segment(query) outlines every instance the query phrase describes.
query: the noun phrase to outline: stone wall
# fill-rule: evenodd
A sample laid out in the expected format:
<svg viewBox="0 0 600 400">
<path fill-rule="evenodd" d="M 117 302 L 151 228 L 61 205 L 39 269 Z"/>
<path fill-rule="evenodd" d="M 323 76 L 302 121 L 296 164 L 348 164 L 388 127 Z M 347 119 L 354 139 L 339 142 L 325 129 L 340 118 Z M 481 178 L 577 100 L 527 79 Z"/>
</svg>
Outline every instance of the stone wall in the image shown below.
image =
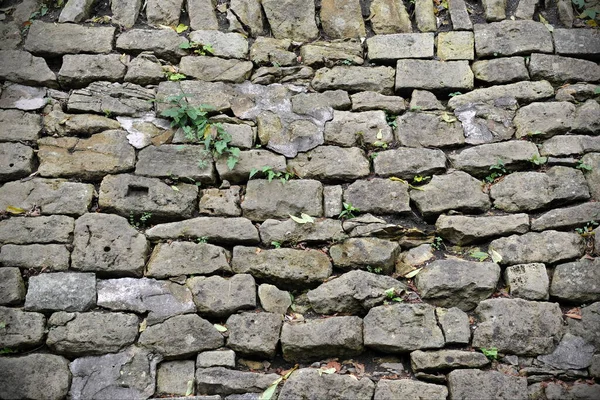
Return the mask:
<svg viewBox="0 0 600 400">
<path fill-rule="evenodd" d="M 68 1 L 62 10 L 29 0 L 8 2 L 0 22 L 0 304 L 0 399 L 141 399 L 192 395 L 197 399 L 255 399 L 259 397 L 333 399 L 600 399 L 600 265 L 596 233 L 600 215 L 600 55 L 600 33 L 575 16 L 568 0 L 545 8 L 541 2 L 394 0 L 184 0 Z M 164 112 L 175 107 L 169 99 L 177 95 L 187 106 L 204 108 L 209 118 L 208 138 L 227 132 L 235 166 L 171 126 Z"/>
</svg>

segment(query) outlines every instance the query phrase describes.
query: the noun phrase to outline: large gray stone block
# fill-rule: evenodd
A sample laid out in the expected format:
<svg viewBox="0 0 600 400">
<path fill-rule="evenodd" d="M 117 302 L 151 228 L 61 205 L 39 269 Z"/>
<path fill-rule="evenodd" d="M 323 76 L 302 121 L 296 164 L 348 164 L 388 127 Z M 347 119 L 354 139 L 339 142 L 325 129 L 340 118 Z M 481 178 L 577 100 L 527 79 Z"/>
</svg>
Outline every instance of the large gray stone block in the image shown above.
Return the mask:
<svg viewBox="0 0 600 400">
<path fill-rule="evenodd" d="M 514 235 L 504 238 L 496 239 L 490 243 L 490 248 L 496 251 L 502 257 L 501 264 L 543 263 L 554 263 L 580 257 L 584 254 L 584 248 L 581 236 L 573 232 L 561 232 L 549 230 L 540 233 L 532 232 L 521 235 Z"/>
<path fill-rule="evenodd" d="M 96 305 L 96 278 L 94 273 L 83 273 L 55 272 L 57 273 L 42 274 L 30 277 L 25 304 L 25 310 L 46 312 L 51 311 L 86 311 Z"/>
<path fill-rule="evenodd" d="M 57 400 L 64 399 L 68 392 L 71 380 L 71 375 L 69 371 L 69 361 L 63 357 L 49 354 L 30 354 L 18 357 L 0 357 L 0 397 L 10 399 L 19 399 L 23 398 Z"/>
<path fill-rule="evenodd" d="M 311 84 L 314 89 L 318 91 L 342 89 L 353 93 L 361 91 L 372 91 L 384 94 L 393 94 L 395 70 L 390 67 L 376 67 L 368 68 L 356 66 L 337 66 L 332 68 L 324 68 L 317 70 L 314 78 Z"/>
<path fill-rule="evenodd" d="M 0 331 L 0 347 L 14 350 L 18 349 L 35 347 L 43 344 L 46 325 L 46 319 L 44 315 L 40 313 L 30 312 L 25 312 L 18 309 L 0 306 L 0 320 L 5 325 Z M 0 271 L 6 270 L 8 268 L 2 268 Z"/>
<path fill-rule="evenodd" d="M 230 272 L 231 268 L 228 261 L 231 257 L 230 252 L 218 246 L 205 243 L 197 243 L 189 242 L 171 241 L 166 243 L 158 243 L 154 248 L 147 265 L 145 275 L 159 279 L 161 279 L 183 275 L 208 275 L 221 272 Z"/>
<path fill-rule="evenodd" d="M 469 66 L 469 61 L 449 61 L 425 60 L 399 60 L 397 63 L 396 72 L 395 91 L 407 91 L 413 89 L 420 89 L 438 91 L 468 91 L 474 88 L 474 76 Z"/>
<path fill-rule="evenodd" d="M 50 69 L 44 59 L 40 57 L 36 57 L 27 52 L 18 50 L 0 50 L 0 77 L 4 80 L 27 85 L 57 87 L 56 76 Z"/>
<path fill-rule="evenodd" d="M 115 27 L 94 27 L 72 24 L 59 24 L 36 21 L 30 26 L 24 46 L 24 49 L 34 54 L 53 56 L 57 56 L 65 54 L 92 53 L 108 53 L 112 51 L 113 47 L 113 40 L 115 31 Z"/>
<path fill-rule="evenodd" d="M 268 358 L 273 358 L 276 352 L 282 323 L 282 315 L 273 313 L 262 313 L 248 312 L 244 313 L 231 315 L 227 320 L 227 324 L 229 335 L 227 342 L 227 346 L 234 350 L 238 354 L 251 357 Z"/>
<path fill-rule="evenodd" d="M 474 24 L 475 42 L 475 49 L 478 57 L 502 56 L 508 56 L 533 53 L 533 52 L 544 53 L 552 53 L 554 49 L 552 35 L 543 23 L 529 20 L 521 20 L 517 21 L 506 20 L 488 24 Z"/>
<path fill-rule="evenodd" d="M 477 217 L 454 215 L 440 215 L 436 222 L 436 232 L 445 239 L 453 243 L 460 245 L 464 245 L 478 242 L 498 236 L 503 236 L 514 233 L 526 233 L 529 229 L 529 216 L 526 214 L 513 214 L 515 215 L 495 216 L 483 216 Z"/>
<path fill-rule="evenodd" d="M 70 241 L 73 233 L 74 225 L 74 219 L 70 217 L 53 215 L 32 218 L 26 217 L 15 217 L 5 220 L 0 221 L 0 242 L 7 244 L 27 244 L 38 243 L 42 244 L 49 243 L 66 243 Z"/>
<path fill-rule="evenodd" d="M 229 278 L 224 278 L 219 276 L 201 277 L 197 276 L 189 278 L 186 282 L 186 286 L 190 289 L 198 313 L 204 316 L 224 318 L 240 310 L 251 309 L 256 308 L 256 285 L 253 276 L 249 274 L 237 274 Z"/>
<path fill-rule="evenodd" d="M 525 377 L 510 376 L 497 371 L 488 371 L 463 369 L 452 371 L 448 376 L 448 387 L 454 399 L 477 399 L 490 398 L 506 400 L 524 400 L 528 399 L 527 381 Z"/>
<path fill-rule="evenodd" d="M 316 399 L 335 398 L 342 400 L 362 400 L 371 399 L 374 391 L 374 383 L 368 378 L 354 379 L 351 375 L 331 374 L 325 374 L 319 375 L 318 369 L 308 368 L 302 368 L 292 373 L 283 385 L 280 394 L 281 398 L 298 398 L 304 396 L 309 396 Z"/>
<path fill-rule="evenodd" d="M 288 161 L 288 168 L 301 178 L 306 179 L 318 179 L 326 182 L 349 181 L 365 177 L 370 174 L 370 164 L 363 150 L 355 147 L 345 148 L 334 146 L 320 146 L 306 153 L 301 153 L 296 157 Z"/>
<path fill-rule="evenodd" d="M 258 230 L 249 219 L 243 218 L 205 217 L 198 217 L 182 221 L 156 225 L 146 231 L 147 237 L 151 240 L 190 238 L 196 240 L 202 238 L 212 243 L 237 244 L 254 244 L 259 242 L 259 237 Z"/>
</svg>

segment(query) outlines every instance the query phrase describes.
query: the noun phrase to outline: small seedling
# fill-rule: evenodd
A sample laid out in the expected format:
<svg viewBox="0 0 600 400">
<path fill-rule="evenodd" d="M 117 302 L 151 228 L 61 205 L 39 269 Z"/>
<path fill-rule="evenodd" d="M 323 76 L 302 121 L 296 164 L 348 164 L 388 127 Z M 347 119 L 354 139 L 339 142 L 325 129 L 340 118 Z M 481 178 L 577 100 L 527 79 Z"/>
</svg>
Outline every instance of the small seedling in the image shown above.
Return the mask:
<svg viewBox="0 0 600 400">
<path fill-rule="evenodd" d="M 178 81 L 183 80 L 187 78 L 185 74 L 173 72 L 171 71 L 165 71 L 165 75 L 169 81 Z"/>
<path fill-rule="evenodd" d="M 343 60 L 341 63 L 344 65 L 348 66 L 353 65 L 353 62 L 351 60 L 347 59 Z"/>
<path fill-rule="evenodd" d="M 152 213 L 150 212 L 144 212 L 138 217 L 140 218 L 136 218 L 134 214 L 130 212 L 129 219 L 130 225 L 131 225 L 137 229 L 145 229 L 147 226 L 147 224 L 152 217 Z"/>
<path fill-rule="evenodd" d="M 435 236 L 431 245 L 435 250 L 441 250 L 441 248 L 443 245 L 443 238 L 439 237 L 440 236 Z"/>
<path fill-rule="evenodd" d="M 413 183 L 417 184 L 424 183 L 432 178 L 430 177 L 432 176 L 427 176 L 415 175 L 417 176 L 413 177 Z"/>
<path fill-rule="evenodd" d="M 189 29 L 189 26 L 186 25 L 181 23 L 175 29 L 175 31 L 179 34 L 183 33 L 184 32 Z"/>
<path fill-rule="evenodd" d="M 272 241 L 271 244 L 275 249 L 277 249 L 281 248 L 281 243 L 277 241 Z"/>
<path fill-rule="evenodd" d="M 545 134 L 541 131 L 537 130 L 538 131 L 533 131 L 528 133 L 527 135 L 530 137 L 535 136 L 541 135 Z"/>
<path fill-rule="evenodd" d="M 250 179 L 259 172 L 262 172 L 263 175 L 266 176 L 268 181 L 271 182 L 274 178 L 278 178 L 282 183 L 285 183 L 296 175 L 292 172 L 286 171 L 287 172 L 275 171 L 269 166 L 263 166 L 260 170 L 255 168 L 251 169 L 249 176 L 249 180 Z"/>
<path fill-rule="evenodd" d="M 5 348 L 0 349 L 0 355 L 5 354 L 9 354 L 18 353 L 18 350 L 12 349 L 7 347 L 3 347 Z"/>
<path fill-rule="evenodd" d="M 385 114 L 387 124 L 394 129 L 398 128 L 397 127 L 396 115 L 391 114 L 387 112 Z"/>
<path fill-rule="evenodd" d="M 594 229 L 599 225 L 597 221 L 592 220 L 592 221 L 587 222 L 584 227 L 578 228 L 575 229 L 576 232 L 582 236 L 585 237 L 594 235 Z"/>
<path fill-rule="evenodd" d="M 498 349 L 496 348 L 491 348 L 487 349 L 485 348 L 481 348 L 482 353 L 489 359 L 492 360 L 496 360 L 498 357 Z"/>
<path fill-rule="evenodd" d="M 449 92 L 448 97 L 450 97 L 450 98 L 460 95 L 462 95 L 462 92 L 458 91 L 450 93 Z"/>
<path fill-rule="evenodd" d="M 548 160 L 548 158 L 543 156 L 539 156 L 536 154 L 531 158 L 529 160 L 530 162 L 535 165 L 538 166 L 544 165 Z"/>
<path fill-rule="evenodd" d="M 421 111 L 422 109 L 422 107 L 420 106 L 412 106 L 411 108 L 410 106 L 410 111 Z"/>
<path fill-rule="evenodd" d="M 103 109 L 105 110 L 102 110 L 106 118 L 111 118 L 112 114 L 113 113 L 109 110 L 107 109 Z"/>
<path fill-rule="evenodd" d="M 481 251 L 474 251 L 470 253 L 469 256 L 477 259 L 481 262 L 485 261 L 489 256 L 489 254 Z"/>
<path fill-rule="evenodd" d="M 204 236 L 197 238 L 197 242 L 200 244 L 206 244 L 208 242 L 208 238 L 207 236 Z"/>
<path fill-rule="evenodd" d="M 344 208 L 340 213 L 338 217 L 340 219 L 351 219 L 356 217 L 354 213 L 355 212 L 360 212 L 360 210 L 352 205 L 351 203 L 345 203 L 344 201 L 343 205 L 343 209 Z"/>
<path fill-rule="evenodd" d="M 384 291 L 384 293 L 385 295 L 387 300 L 395 302 L 402 302 L 403 300 L 399 295 L 396 290 L 395 288 L 391 288 Z"/>
<path fill-rule="evenodd" d="M 488 183 L 492 183 L 497 179 L 507 174 L 508 172 L 505 167 L 503 160 L 499 159 L 497 163 L 489 167 L 489 170 L 492 171 L 489 175 L 485 177 L 485 181 Z"/>
<path fill-rule="evenodd" d="M 590 165 L 585 163 L 581 160 L 579 160 L 576 166 L 577 169 L 579 169 L 584 172 L 593 170 L 593 167 Z"/>
<path fill-rule="evenodd" d="M 189 50 L 196 54 L 203 56 L 209 55 L 213 55 L 214 54 L 214 50 L 212 46 L 211 45 L 207 45 L 197 42 L 185 42 L 181 44 L 180 43 L 179 48 L 186 50 Z"/>
<path fill-rule="evenodd" d="M 374 268 L 370 266 L 367 266 L 367 271 L 376 274 L 381 274 L 383 272 L 382 268 L 378 267 L 374 267 Z"/>
</svg>

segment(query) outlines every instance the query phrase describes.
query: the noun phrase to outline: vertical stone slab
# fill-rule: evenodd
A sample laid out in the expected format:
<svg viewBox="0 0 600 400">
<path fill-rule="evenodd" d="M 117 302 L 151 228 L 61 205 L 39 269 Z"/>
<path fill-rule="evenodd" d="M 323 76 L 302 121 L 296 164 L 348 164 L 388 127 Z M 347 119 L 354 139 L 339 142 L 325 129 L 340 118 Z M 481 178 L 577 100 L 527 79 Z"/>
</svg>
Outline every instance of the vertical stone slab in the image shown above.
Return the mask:
<svg viewBox="0 0 600 400">
<path fill-rule="evenodd" d="M 486 18 L 487 21 L 491 22 L 496 21 L 500 21 L 506 18 L 506 0 L 482 0 L 482 2 Z"/>
<path fill-rule="evenodd" d="M 452 22 L 452 26 L 454 30 L 473 30 L 473 25 L 471 21 L 467 10 L 466 5 L 464 0 L 448 0 L 449 6 L 450 17 Z"/>
<path fill-rule="evenodd" d="M 194 30 L 218 30 L 218 21 L 216 17 L 214 0 L 187 0 L 187 9 L 190 20 L 190 27 Z"/>
<path fill-rule="evenodd" d="M 433 0 L 415 0 L 415 16 L 418 29 L 422 32 L 435 32 L 437 29 L 437 25 L 436 18 L 434 12 Z"/>
<path fill-rule="evenodd" d="M 68 0 L 61 13 L 58 21 L 61 23 L 68 22 L 72 22 L 77 23 L 89 18 L 93 4 L 95 0 Z"/>
<path fill-rule="evenodd" d="M 321 10 L 320 15 L 322 27 L 326 35 L 332 38 L 337 39 L 354 38 L 366 36 L 366 33 L 359 0 L 323 0 L 321 4 Z"/>
<path fill-rule="evenodd" d="M 113 16 L 113 22 L 117 23 L 127 28 L 132 28 L 134 25 L 138 17 L 142 2 L 141 0 L 122 0 L 118 1 L 111 1 L 111 9 Z"/>
<path fill-rule="evenodd" d="M 291 39 L 295 41 L 308 41 L 318 38 L 319 32 L 315 20 L 315 7 L 313 2 L 308 2 L 305 0 L 262 0 L 263 8 L 271 28 L 274 37 L 280 39 Z"/>
<path fill-rule="evenodd" d="M 371 24 L 374 32 L 377 34 L 410 33 L 412 32 L 412 27 L 410 18 L 402 1 L 398 0 L 374 0 L 371 4 L 370 10 L 371 18 Z"/>
<path fill-rule="evenodd" d="M 174 26 L 178 25 L 182 6 L 183 6 L 183 0 L 147 0 L 146 12 L 147 18 L 149 24 Z"/>
</svg>

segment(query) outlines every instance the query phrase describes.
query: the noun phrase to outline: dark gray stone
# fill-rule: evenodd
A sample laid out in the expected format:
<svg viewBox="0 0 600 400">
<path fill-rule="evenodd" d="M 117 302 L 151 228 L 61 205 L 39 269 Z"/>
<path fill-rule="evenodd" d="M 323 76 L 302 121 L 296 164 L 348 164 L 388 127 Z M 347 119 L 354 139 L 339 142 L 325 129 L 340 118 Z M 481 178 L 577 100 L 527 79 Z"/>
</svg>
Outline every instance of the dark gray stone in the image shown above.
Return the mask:
<svg viewBox="0 0 600 400">
<path fill-rule="evenodd" d="M 183 361 L 170 361 L 161 363 L 158 367 L 156 373 L 156 393 L 159 395 L 174 395 L 185 396 L 188 392 L 188 382 L 194 382 L 195 366 L 195 362 L 192 360 L 185 360 Z M 195 394 L 193 390 L 191 394 Z"/>
<path fill-rule="evenodd" d="M 490 243 L 490 248 L 496 251 L 502 257 L 501 264 L 506 264 L 510 265 L 514 264 L 533 263 L 554 263 L 579 257 L 584 254 L 583 242 L 581 236 L 575 233 L 549 230 L 539 233 L 532 232 L 521 235 L 514 235 L 504 238 L 496 239 Z"/>
<path fill-rule="evenodd" d="M 420 397 L 435 400 L 443 400 L 447 398 L 448 394 L 448 390 L 445 386 L 408 379 L 403 379 L 393 380 L 383 379 L 378 381 L 374 395 L 374 400 L 383 400 L 395 398 L 418 398 Z"/>
<path fill-rule="evenodd" d="M 334 265 L 342 270 L 357 269 L 366 269 L 367 267 L 378 268 L 384 273 L 388 274 L 392 272 L 395 264 L 396 257 L 400 251 L 400 247 L 398 243 L 393 241 L 376 238 L 353 238 L 345 240 L 343 243 L 330 246 L 329 253 Z"/>
<path fill-rule="evenodd" d="M 410 60 L 400 60 L 397 62 L 396 75 L 395 90 L 400 91 L 414 89 L 419 89 L 445 91 L 458 91 L 462 90 L 467 91 L 473 89 L 474 85 L 474 77 L 467 61 Z"/>
<path fill-rule="evenodd" d="M 478 57 L 501 56 L 508 56 L 533 53 L 533 52 L 546 53 L 552 53 L 554 49 L 552 35 L 543 23 L 529 20 L 524 20 L 516 21 L 507 20 L 488 24 L 474 24 L 475 42 L 475 49 Z"/>
<path fill-rule="evenodd" d="M 548 300 L 549 296 L 549 278 L 544 264 L 538 263 L 532 263 L 530 264 L 521 264 L 511 266 L 505 269 L 504 279 L 510 290 L 510 294 L 515 297 L 522 298 L 528 300 Z"/>
<path fill-rule="evenodd" d="M 24 46 L 24 49 L 36 55 L 53 56 L 59 56 L 65 54 L 94 53 L 108 53 L 112 51 L 113 47 L 112 45 L 115 31 L 115 27 L 94 27 L 72 24 L 59 24 L 39 21 L 35 21 L 30 26 Z"/>
<path fill-rule="evenodd" d="M 10 399 L 39 399 L 58 400 L 66 397 L 71 381 L 71 375 L 69 371 L 69 361 L 63 357 L 49 354 L 31 354 L 18 357 L 0 357 L 0 397 Z"/>
<path fill-rule="evenodd" d="M 437 113 L 407 112 L 396 119 L 397 126 L 396 131 L 396 136 L 401 145 L 409 147 L 454 147 L 462 145 L 465 141 L 461 124 L 454 118 L 448 114 L 447 119 L 452 122 L 446 122 L 443 118 L 444 114 Z"/>
<path fill-rule="evenodd" d="M 15 217 L 5 220 L 0 221 L 0 242 L 7 244 L 58 243 L 66 243 L 70 241 L 74 226 L 74 219 L 66 216 L 45 216 L 41 217 L 30 218 L 22 217 Z"/>
<path fill-rule="evenodd" d="M 568 324 L 567 331 L 576 336 L 579 336 L 583 338 L 588 342 L 592 344 L 598 349 L 600 346 L 600 331 L 596 328 L 600 322 L 600 302 L 596 302 L 581 308 L 581 320 L 579 320 L 568 318 L 567 321 Z"/>
<path fill-rule="evenodd" d="M 538 149 L 534 143 L 525 141 L 507 141 L 507 142 L 484 144 L 449 154 L 449 158 L 454 168 L 461 170 L 478 177 L 484 177 L 492 172 L 490 167 L 498 164 L 500 159 L 507 170 L 527 168 L 531 166 L 531 160 L 539 156 Z"/>
<path fill-rule="evenodd" d="M 56 76 L 49 68 L 43 58 L 33 56 L 28 52 L 17 50 L 0 50 L 0 78 L 4 80 L 27 85 L 57 87 Z"/>
<path fill-rule="evenodd" d="M 508 57 L 486 60 L 475 61 L 471 67 L 473 71 L 475 79 L 490 84 L 501 84 L 529 80 L 529 74 L 526 66 L 524 57 L 520 57 Z"/>
<path fill-rule="evenodd" d="M 0 305 L 18 305 L 24 301 L 26 292 L 24 283 L 19 268 L 11 268 L 0 268 Z"/>
<path fill-rule="evenodd" d="M 0 306 L 0 320 L 4 324 L 0 331 L 0 347 L 14 350 L 18 349 L 35 347 L 43 344 L 45 332 L 46 319 L 43 314 L 32 312 L 25 312 L 18 309 L 5 307 Z M 7 269 L 2 267 L 0 274 Z"/>
<path fill-rule="evenodd" d="M 18 110 L 0 110 L 0 125 L 3 129 L 0 129 L 0 141 L 5 142 L 22 141 L 34 141 L 39 138 L 42 127 L 42 117 L 36 114 L 28 113 Z"/>
<path fill-rule="evenodd" d="M 558 101 L 582 102 L 595 97 L 594 92 L 597 85 L 585 83 L 577 83 L 561 87 L 557 89 L 555 99 Z"/>
<path fill-rule="evenodd" d="M 269 374 L 239 371 L 221 367 L 214 367 L 210 368 L 197 368 L 195 376 L 197 393 L 218 394 L 223 395 L 262 392 L 266 389 L 276 380 L 281 376 L 273 373 Z"/>
<path fill-rule="evenodd" d="M 25 269 L 36 269 L 55 272 L 58 271 L 65 271 L 69 268 L 70 253 L 64 245 L 56 244 L 44 245 L 38 244 L 22 245 L 4 244 L 0 251 L 0 262 L 6 267 L 17 267 Z"/>
<path fill-rule="evenodd" d="M 351 204 L 362 212 L 366 212 L 378 214 L 396 214 L 409 213 L 411 210 L 409 203 L 408 186 L 406 183 L 387 179 L 374 178 L 370 180 L 359 180 L 353 183 L 345 189 L 343 196 L 344 202 Z"/>
<path fill-rule="evenodd" d="M 571 229 L 583 226 L 588 222 L 600 219 L 600 204 L 595 202 L 589 202 L 574 206 L 551 210 L 541 215 L 537 218 L 533 219 L 531 229 L 535 231 L 541 231 L 551 229 Z"/>
<path fill-rule="evenodd" d="M 141 150 L 138 154 L 138 159 L 136 165 L 135 174 L 144 176 L 155 177 L 172 177 L 185 178 L 205 184 L 210 184 L 216 182 L 215 170 L 211 154 L 206 151 L 203 146 L 181 145 L 168 145 L 164 144 L 159 146 L 149 146 Z"/>
<path fill-rule="evenodd" d="M 443 151 L 436 149 L 414 148 L 406 148 L 402 147 L 397 149 L 388 150 L 377 153 L 377 157 L 373 160 L 374 170 L 377 175 L 385 177 L 393 176 L 405 179 L 411 179 L 418 175 L 424 176 L 442 173 L 446 170 L 446 157 Z"/>
<path fill-rule="evenodd" d="M 37 275 L 30 278 L 25 303 L 25 310 L 45 312 L 52 311 L 86 311 L 96 305 L 96 278 L 94 273 L 81 273 L 57 272 L 55 273 Z"/>
<path fill-rule="evenodd" d="M 211 317 L 226 317 L 240 310 L 248 309 L 252 309 L 256 307 L 256 292 L 255 281 L 252 275 L 246 274 L 237 274 L 229 278 L 223 278 L 218 276 L 202 277 L 195 276 L 187 279 L 186 285 L 190 290 L 193 296 L 193 300 L 199 314 Z"/>
<path fill-rule="evenodd" d="M 314 78 L 311 84 L 314 89 L 318 91 L 342 89 L 353 93 L 361 91 L 372 91 L 388 95 L 393 94 L 395 70 L 390 67 L 376 67 L 368 68 L 356 66 L 338 66 L 331 68 L 324 68 L 317 70 Z"/>
<path fill-rule="evenodd" d="M 229 334 L 227 345 L 238 354 L 250 357 L 257 357 L 261 359 L 270 358 L 274 358 L 276 351 L 282 324 L 282 315 L 273 313 L 259 313 L 249 312 L 245 313 L 231 315 L 227 320 L 227 326 Z"/>
<path fill-rule="evenodd" d="M 289 160 L 287 167 L 299 177 L 305 179 L 318 179 L 326 182 L 337 181 L 351 181 L 368 176 L 370 172 L 370 164 L 363 150 L 355 147 L 349 148 L 345 148 L 334 146 L 320 146 L 315 149 L 306 153 L 301 153 L 293 159 Z"/>
<path fill-rule="evenodd" d="M 596 31 L 583 28 L 581 29 L 557 29 L 553 31 L 556 51 L 557 54 L 591 58 L 596 57 L 600 52 L 600 34 Z"/>
<path fill-rule="evenodd" d="M 269 219 L 262 223 L 259 229 L 262 243 L 268 246 L 273 242 L 294 244 L 301 242 L 319 243 L 326 242 L 333 240 L 341 240 L 347 237 L 342 228 L 342 222 L 338 220 L 328 219 L 323 219 L 315 220 L 314 223 L 298 224 L 290 218 L 284 221 Z"/>
<path fill-rule="evenodd" d="M 600 80 L 600 66 L 594 62 L 590 61 L 553 55 L 539 54 L 532 54 L 530 59 L 529 68 L 532 79 L 544 79 L 554 83 L 563 84 L 569 82 L 596 82 Z M 600 40 L 600 35 L 597 39 Z"/>
<path fill-rule="evenodd" d="M 259 237 L 258 230 L 249 219 L 243 218 L 203 217 L 199 217 L 183 221 L 161 224 L 155 226 L 145 231 L 149 240 L 161 240 L 187 238 L 196 239 L 204 238 L 212 243 L 237 244 L 254 244 L 259 242 Z"/>
<path fill-rule="evenodd" d="M 548 384 L 544 390 L 545 395 L 548 400 L 558 400 L 567 399 L 571 400 L 588 399 L 597 399 L 600 395 L 600 385 L 596 384 L 590 384 L 586 382 L 575 382 L 572 386 L 562 385 L 557 382 L 548 382 Z"/>
<path fill-rule="evenodd" d="M 95 81 L 104 81 L 115 82 L 123 80 L 127 67 L 119 54 L 99 55 L 78 54 L 76 55 L 67 55 L 63 56 L 63 63 L 58 75 L 58 80 L 63 88 L 75 87 L 79 88 L 84 87 Z"/>
<path fill-rule="evenodd" d="M 589 153 L 580 158 L 583 163 L 592 167 L 591 171 L 586 171 L 585 176 L 586 181 L 589 188 L 592 199 L 596 200 L 600 200 L 600 153 Z"/>
<path fill-rule="evenodd" d="M 307 368 L 303 368 L 293 372 L 283 385 L 280 394 L 281 399 L 294 399 L 304 397 L 319 399 L 334 398 L 342 400 L 371 399 L 374 389 L 374 384 L 369 378 L 364 377 L 359 380 L 349 375 L 329 374 L 320 374 L 317 369 Z"/>
<path fill-rule="evenodd" d="M 600 259 L 587 259 L 585 258 L 578 261 L 557 265 L 554 272 L 550 289 L 550 295 L 563 301 L 577 303 L 587 303 L 600 300 Z"/>
<path fill-rule="evenodd" d="M 490 398 L 506 400 L 524 400 L 528 399 L 527 378 L 508 375 L 497 371 L 483 371 L 476 369 L 471 370 L 467 369 L 451 371 L 448 377 L 448 386 L 453 399 L 462 399 L 460 400 Z"/>
<path fill-rule="evenodd" d="M 0 182 L 5 182 L 26 177 L 32 173 L 34 169 L 34 152 L 32 148 L 26 145 L 18 143 L 4 143 L 0 149 Z"/>
<path fill-rule="evenodd" d="M 161 279 L 183 275 L 208 275 L 221 272 L 232 272 L 228 262 L 231 256 L 227 250 L 217 246 L 205 243 L 199 243 L 172 241 L 165 243 L 159 243 L 155 246 L 153 251 L 147 264 L 145 275 L 159 279 Z"/>
<path fill-rule="evenodd" d="M 129 82 L 123 84 L 97 81 L 84 88 L 73 91 L 70 96 L 67 105 L 67 109 L 72 112 L 89 112 L 101 114 L 132 116 L 140 116 L 152 111 L 154 107 L 153 103 L 155 91 Z"/>
<path fill-rule="evenodd" d="M 592 358 L 595 350 L 594 346 L 588 343 L 581 337 L 572 335 L 571 333 L 566 332 L 561 341 L 552 353 L 550 354 L 538 356 L 537 359 L 543 363 L 557 369 L 584 369 L 590 366 L 592 362 Z"/>
<path fill-rule="evenodd" d="M 526 233 L 529 229 L 529 216 L 526 214 L 513 214 L 515 215 L 474 217 L 454 215 L 440 215 L 436 222 L 436 231 L 440 236 L 449 241 L 458 245 L 464 245 L 478 242 L 498 236 L 504 236 L 513 233 Z"/>
<path fill-rule="evenodd" d="M 435 371 L 462 368 L 479 368 L 484 367 L 490 364 L 490 360 L 482 353 L 476 352 L 457 350 L 449 350 L 427 351 L 416 350 L 410 354 L 411 364 L 413 371 Z"/>
</svg>

